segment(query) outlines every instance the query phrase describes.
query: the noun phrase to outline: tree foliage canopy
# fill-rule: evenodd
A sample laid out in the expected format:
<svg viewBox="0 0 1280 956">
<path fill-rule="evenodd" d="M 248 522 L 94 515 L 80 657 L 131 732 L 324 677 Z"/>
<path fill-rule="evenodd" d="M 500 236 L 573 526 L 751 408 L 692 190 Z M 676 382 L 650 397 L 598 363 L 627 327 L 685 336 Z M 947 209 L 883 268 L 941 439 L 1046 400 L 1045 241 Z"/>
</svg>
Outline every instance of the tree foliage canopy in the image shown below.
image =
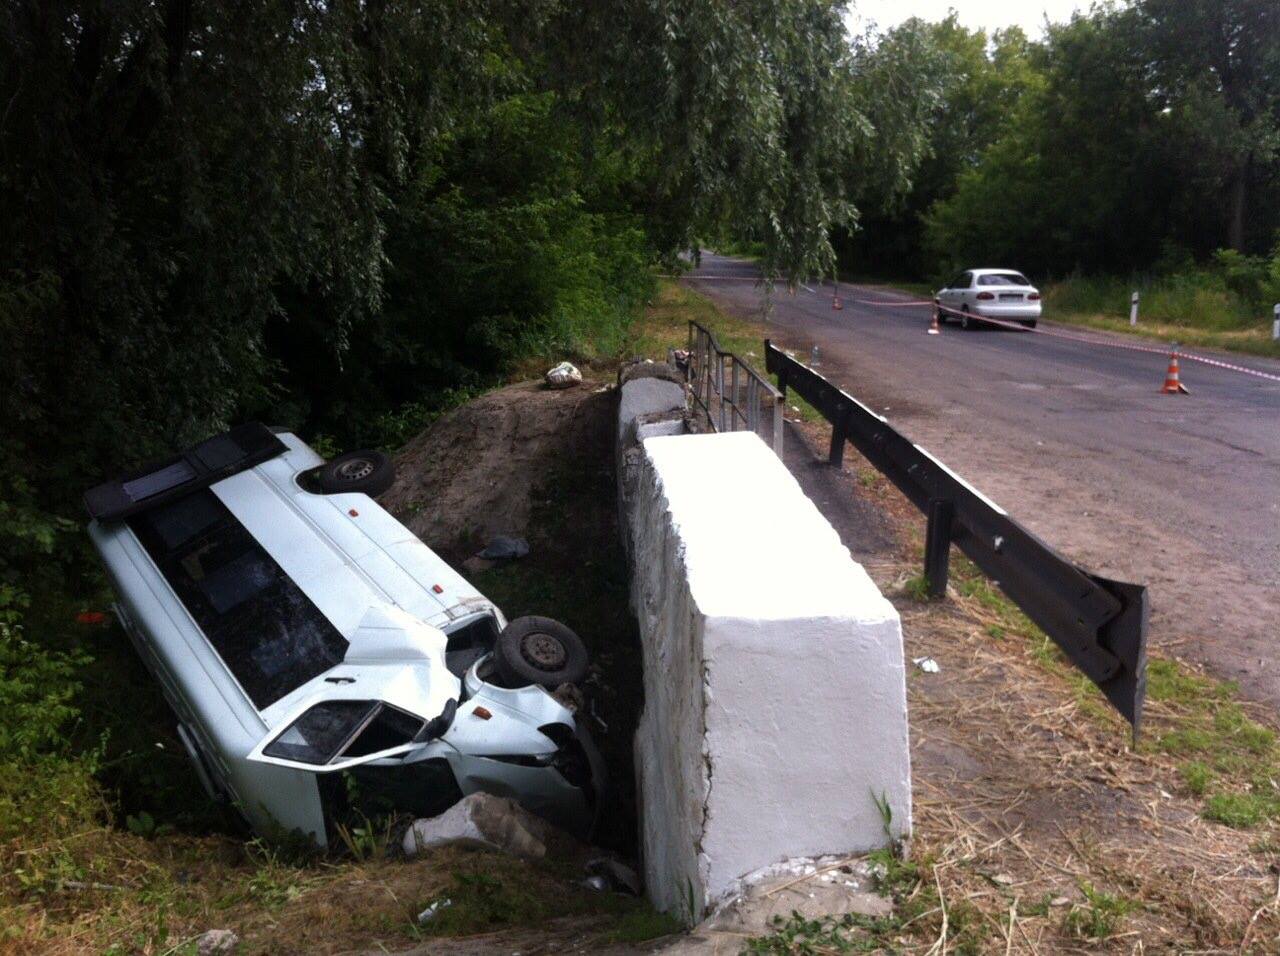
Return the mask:
<svg viewBox="0 0 1280 956">
<path fill-rule="evenodd" d="M 821 0 L 703 4 L 626 0 L 579 4 L 469 0 L 213 3 L 206 0 L 7 0 L 0 12 L 0 211 L 8 242 L 0 295 L 3 359 L 4 472 L 28 475 L 24 500 L 67 514 L 76 490 L 106 470 L 253 414 L 361 440 L 381 413 L 475 381 L 532 347 L 571 349 L 587 334 L 619 327 L 647 291 L 647 264 L 695 245 L 698 235 L 727 228 L 752 231 L 765 240 L 769 268 L 792 275 L 830 266 L 829 230 L 849 217 L 842 161 L 858 128 L 841 4 Z"/>
<path fill-rule="evenodd" d="M 1280 7 L 1268 0 L 1137 0 L 1129 5 L 1102 4 L 1048 29 L 1044 39 L 1032 43 L 1016 29 L 989 36 L 961 27 L 954 16 L 934 25 L 910 20 L 883 36 L 881 47 L 911 43 L 921 48 L 919 62 L 941 62 L 939 106 L 928 119 L 927 148 L 904 196 L 886 208 L 863 202 L 863 230 L 840 241 L 845 264 L 861 269 L 941 276 L 957 266 L 999 261 L 1044 275 L 1077 271 L 1121 274 L 1207 260 L 1221 246 L 1254 258 L 1272 250 L 1280 224 Z"/>
</svg>

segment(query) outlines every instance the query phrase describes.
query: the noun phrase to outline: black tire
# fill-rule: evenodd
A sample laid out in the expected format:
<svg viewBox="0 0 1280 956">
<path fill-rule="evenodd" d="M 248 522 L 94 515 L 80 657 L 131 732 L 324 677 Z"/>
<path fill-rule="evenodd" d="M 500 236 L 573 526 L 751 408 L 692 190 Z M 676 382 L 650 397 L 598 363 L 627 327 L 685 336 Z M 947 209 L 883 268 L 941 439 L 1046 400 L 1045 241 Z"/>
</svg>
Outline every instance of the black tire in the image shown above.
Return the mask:
<svg viewBox="0 0 1280 956">
<path fill-rule="evenodd" d="M 317 476 L 317 482 L 322 492 L 327 494 L 350 493 L 363 493 L 375 498 L 391 487 L 395 478 L 394 466 L 388 457 L 380 452 L 371 450 L 358 450 L 341 455 L 322 466 Z"/>
<path fill-rule="evenodd" d="M 1022 323 L 1025 328 L 1030 329 L 1035 329 L 1037 326 L 1037 320 L 1030 320 Z"/>
<path fill-rule="evenodd" d="M 495 648 L 495 661 L 499 675 L 511 686 L 537 685 L 553 689 L 565 683 L 578 684 L 586 677 L 588 666 L 587 650 L 578 635 L 562 623 L 546 617 L 526 616 L 510 622 L 499 636 Z"/>
<path fill-rule="evenodd" d="M 961 328 L 967 332 L 976 328 L 976 321 L 972 319 L 966 307 L 962 313 L 961 322 Z"/>
<path fill-rule="evenodd" d="M 935 311 L 938 326 L 948 324 L 950 320 L 948 313 L 942 308 L 938 306 Z"/>
</svg>

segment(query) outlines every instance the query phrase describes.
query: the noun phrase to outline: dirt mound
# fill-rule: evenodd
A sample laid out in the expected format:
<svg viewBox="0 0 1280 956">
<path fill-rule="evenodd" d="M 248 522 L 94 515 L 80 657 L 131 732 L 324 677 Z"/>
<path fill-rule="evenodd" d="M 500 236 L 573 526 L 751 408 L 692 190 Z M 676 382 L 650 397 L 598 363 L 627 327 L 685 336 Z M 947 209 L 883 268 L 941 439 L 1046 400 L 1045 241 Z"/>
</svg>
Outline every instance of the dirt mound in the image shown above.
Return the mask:
<svg viewBox="0 0 1280 956">
<path fill-rule="evenodd" d="M 495 534 L 526 536 L 535 492 L 560 471 L 582 457 L 583 450 L 593 444 L 601 417 L 611 414 L 616 393 L 598 390 L 600 383 L 586 382 L 573 389 L 551 390 L 536 381 L 494 390 L 444 416 L 408 444 L 396 458 L 397 481 L 379 502 L 436 551 L 455 562 L 471 555 Z"/>
</svg>

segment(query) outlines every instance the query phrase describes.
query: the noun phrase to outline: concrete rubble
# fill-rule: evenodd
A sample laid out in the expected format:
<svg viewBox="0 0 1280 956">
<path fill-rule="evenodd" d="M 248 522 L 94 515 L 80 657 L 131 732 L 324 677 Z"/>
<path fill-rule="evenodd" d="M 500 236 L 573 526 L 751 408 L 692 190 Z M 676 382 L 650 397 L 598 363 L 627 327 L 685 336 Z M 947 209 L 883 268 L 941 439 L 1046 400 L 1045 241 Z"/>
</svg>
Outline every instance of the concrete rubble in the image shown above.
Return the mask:
<svg viewBox="0 0 1280 956">
<path fill-rule="evenodd" d="M 196 950 L 199 956 L 229 956 L 234 953 L 239 942 L 237 934 L 227 929 L 213 929 L 207 931 L 196 939 Z"/>
<path fill-rule="evenodd" d="M 557 389 L 569 388 L 580 384 L 583 380 L 581 372 L 569 362 L 561 362 L 545 373 L 545 381 L 550 388 Z"/>
<path fill-rule="evenodd" d="M 875 918 L 890 916 L 893 909 L 891 901 L 875 892 L 877 881 L 873 868 L 863 859 L 794 861 L 765 869 L 742 881 L 736 894 L 731 896 L 689 934 L 659 951 L 667 956 L 708 956 L 740 952 L 744 938 L 765 935 L 775 929 L 775 919 L 789 920 L 794 912 L 805 919 L 836 918 L 851 914 Z"/>
<path fill-rule="evenodd" d="M 495 850 L 526 859 L 539 859 L 546 855 L 546 846 L 552 828 L 544 821 L 520 807 L 514 800 L 477 792 L 465 798 L 440 815 L 415 821 L 403 837 L 402 846 L 406 856 L 413 857 L 423 850 L 452 845 L 460 845 Z"/>
</svg>

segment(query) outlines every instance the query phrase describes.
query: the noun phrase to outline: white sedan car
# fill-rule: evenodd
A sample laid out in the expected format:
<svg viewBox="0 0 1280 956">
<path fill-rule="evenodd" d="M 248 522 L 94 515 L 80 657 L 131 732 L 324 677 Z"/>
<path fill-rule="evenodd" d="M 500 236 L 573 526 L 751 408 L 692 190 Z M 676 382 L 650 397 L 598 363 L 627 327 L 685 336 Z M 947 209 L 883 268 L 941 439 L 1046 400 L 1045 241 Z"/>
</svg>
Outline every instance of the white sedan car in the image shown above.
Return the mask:
<svg viewBox="0 0 1280 956">
<path fill-rule="evenodd" d="M 1041 294 L 1022 273 L 1008 269 L 985 268 L 965 271 L 954 278 L 947 287 L 940 290 L 935 299 L 940 323 L 956 318 L 966 330 L 988 319 L 1020 324 L 1033 329 L 1041 315 Z"/>
</svg>

